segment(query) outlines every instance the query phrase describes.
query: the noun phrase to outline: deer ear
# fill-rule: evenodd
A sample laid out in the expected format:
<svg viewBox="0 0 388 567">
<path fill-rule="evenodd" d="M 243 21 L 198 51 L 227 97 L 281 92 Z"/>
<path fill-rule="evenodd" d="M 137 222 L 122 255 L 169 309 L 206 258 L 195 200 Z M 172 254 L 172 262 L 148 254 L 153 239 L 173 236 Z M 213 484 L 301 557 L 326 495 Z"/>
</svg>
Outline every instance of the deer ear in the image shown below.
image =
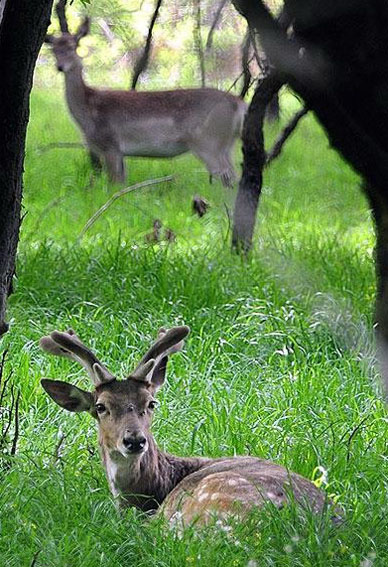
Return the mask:
<svg viewBox="0 0 388 567">
<path fill-rule="evenodd" d="M 166 375 L 166 371 L 168 360 L 168 356 L 164 356 L 158 363 L 155 367 L 152 373 L 151 378 L 151 383 L 155 392 L 164 384 Z"/>
<path fill-rule="evenodd" d="M 74 36 L 76 43 L 78 44 L 80 40 L 88 34 L 90 30 L 90 18 L 86 17 L 80 25 L 75 35 Z"/>
<path fill-rule="evenodd" d="M 77 387 L 61 381 L 44 379 L 40 382 L 47 393 L 58 405 L 67 410 L 73 412 L 89 411 L 93 408 L 94 400 L 93 396 L 91 393 L 84 391 Z"/>
</svg>

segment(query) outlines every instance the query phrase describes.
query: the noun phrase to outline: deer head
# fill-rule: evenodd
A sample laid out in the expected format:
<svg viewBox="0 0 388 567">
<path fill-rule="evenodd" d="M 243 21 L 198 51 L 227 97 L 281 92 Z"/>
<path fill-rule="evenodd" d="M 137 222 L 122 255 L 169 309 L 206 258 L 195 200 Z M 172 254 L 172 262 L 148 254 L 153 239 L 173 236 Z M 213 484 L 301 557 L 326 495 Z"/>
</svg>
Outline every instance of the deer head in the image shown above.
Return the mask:
<svg viewBox="0 0 388 567">
<path fill-rule="evenodd" d="M 66 0 L 60 0 L 56 5 L 56 10 L 59 21 L 62 34 L 60 36 L 56 37 L 52 35 L 46 35 L 45 42 L 51 45 L 55 56 L 58 70 L 65 73 L 80 65 L 81 67 L 81 61 L 77 53 L 77 47 L 81 39 L 89 33 L 90 27 L 90 20 L 87 16 L 80 25 L 76 33 L 72 35 L 69 31 L 68 25 L 65 13 Z"/>
<path fill-rule="evenodd" d="M 136 368 L 125 380 L 118 380 L 100 363 L 93 352 L 84 345 L 73 331 L 61 332 L 55 331 L 41 339 L 40 344 L 42 349 L 54 355 L 67 357 L 80 363 L 87 371 L 94 385 L 94 391 L 88 392 L 66 382 L 44 379 L 42 385 L 46 392 L 60 407 L 72 412 L 88 411 L 98 422 L 100 445 L 114 457 L 139 457 L 148 450 L 151 436 L 150 429 L 153 411 L 156 405 L 155 394 L 165 381 L 166 369 L 169 355 L 180 350 L 183 345 L 183 340 L 190 331 L 185 325 L 168 330 L 160 329 L 157 340 L 145 354 Z"/>
</svg>

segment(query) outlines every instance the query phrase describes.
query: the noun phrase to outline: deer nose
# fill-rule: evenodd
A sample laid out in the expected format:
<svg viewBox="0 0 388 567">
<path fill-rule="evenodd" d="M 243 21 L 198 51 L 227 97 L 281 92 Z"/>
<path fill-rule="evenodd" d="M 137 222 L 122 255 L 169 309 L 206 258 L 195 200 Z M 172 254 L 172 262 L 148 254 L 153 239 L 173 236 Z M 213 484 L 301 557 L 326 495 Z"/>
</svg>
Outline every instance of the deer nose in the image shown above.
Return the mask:
<svg viewBox="0 0 388 567">
<path fill-rule="evenodd" d="M 125 436 L 123 439 L 123 444 L 129 453 L 137 453 L 142 452 L 146 444 L 146 438 L 143 436 L 135 437 L 129 436 Z"/>
<path fill-rule="evenodd" d="M 62 65 L 57 65 L 57 70 L 61 72 L 63 72 L 64 68 Z"/>
</svg>

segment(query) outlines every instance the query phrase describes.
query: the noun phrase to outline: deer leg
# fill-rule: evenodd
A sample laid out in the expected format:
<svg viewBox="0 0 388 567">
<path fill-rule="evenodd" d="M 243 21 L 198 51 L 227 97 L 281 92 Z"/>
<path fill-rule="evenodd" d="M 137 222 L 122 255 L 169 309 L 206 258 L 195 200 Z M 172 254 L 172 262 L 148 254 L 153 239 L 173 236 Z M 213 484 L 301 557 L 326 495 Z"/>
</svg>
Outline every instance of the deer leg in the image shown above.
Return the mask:
<svg viewBox="0 0 388 567">
<path fill-rule="evenodd" d="M 222 182 L 225 187 L 231 187 L 236 179 L 236 175 L 230 154 L 230 151 L 225 152 L 223 157 L 224 169 L 220 176 Z"/>
<path fill-rule="evenodd" d="M 123 158 L 122 154 L 118 153 L 109 152 L 104 155 L 104 159 L 110 180 L 115 183 L 125 183 L 126 179 L 126 175 L 125 170 Z"/>
<path fill-rule="evenodd" d="M 92 150 L 89 150 L 89 155 L 92 168 L 94 173 L 99 174 L 101 173 L 102 169 L 102 163 L 100 158 L 99 155 Z"/>
<path fill-rule="evenodd" d="M 230 157 L 224 148 L 219 150 L 214 148 L 194 148 L 190 148 L 195 156 L 199 158 L 205 165 L 211 177 L 218 176 L 225 187 L 231 187 L 236 176 Z"/>
</svg>

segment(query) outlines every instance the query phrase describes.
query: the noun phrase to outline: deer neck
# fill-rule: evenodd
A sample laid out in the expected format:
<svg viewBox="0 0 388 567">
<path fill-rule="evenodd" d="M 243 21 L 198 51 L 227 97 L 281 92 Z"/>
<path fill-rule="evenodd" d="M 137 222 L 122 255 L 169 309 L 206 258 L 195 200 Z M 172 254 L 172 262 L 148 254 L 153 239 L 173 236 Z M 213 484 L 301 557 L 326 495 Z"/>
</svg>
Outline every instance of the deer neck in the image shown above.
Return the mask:
<svg viewBox="0 0 388 567">
<path fill-rule="evenodd" d="M 119 505 L 124 507 L 133 506 L 147 512 L 155 511 L 167 496 L 178 484 L 182 479 L 206 465 L 211 460 L 204 458 L 182 458 L 160 452 L 152 438 L 147 451 L 139 457 L 133 458 L 124 458 L 119 452 L 109 452 L 101 446 L 102 459 L 112 494 L 118 501 Z"/>
<path fill-rule="evenodd" d="M 85 127 L 85 123 L 89 122 L 88 117 L 89 113 L 88 102 L 88 96 L 90 89 L 84 82 L 82 64 L 79 62 L 71 69 L 65 73 L 65 88 L 67 104 L 71 113 L 74 118 L 82 128 L 84 131 Z"/>
</svg>

